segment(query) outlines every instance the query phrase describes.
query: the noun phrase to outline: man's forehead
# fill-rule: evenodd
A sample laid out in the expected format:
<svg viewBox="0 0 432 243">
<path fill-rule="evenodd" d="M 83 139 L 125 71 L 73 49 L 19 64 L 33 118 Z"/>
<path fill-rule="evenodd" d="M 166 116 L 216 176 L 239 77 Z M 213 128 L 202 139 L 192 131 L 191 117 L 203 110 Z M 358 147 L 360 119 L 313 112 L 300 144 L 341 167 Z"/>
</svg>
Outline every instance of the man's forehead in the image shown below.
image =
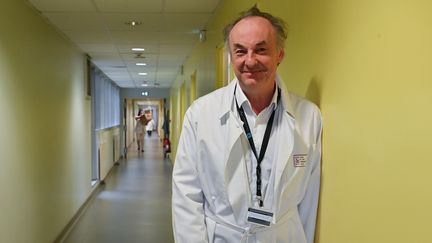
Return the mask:
<svg viewBox="0 0 432 243">
<path fill-rule="evenodd" d="M 268 35 L 274 35 L 275 31 L 273 27 L 270 22 L 266 19 L 261 17 L 254 16 L 252 17 L 248 17 L 240 21 L 235 25 L 234 26 L 231 31 L 229 37 L 230 39 L 233 35 L 236 36 L 248 36 L 252 34 L 267 36 Z"/>
<path fill-rule="evenodd" d="M 272 27 L 270 21 L 263 17 L 259 16 L 250 16 L 246 17 L 237 22 L 233 27 L 233 29 L 234 29 L 239 26 L 246 25 L 254 24 L 257 25 L 261 25 L 269 27 Z"/>
<path fill-rule="evenodd" d="M 243 44 L 240 42 L 233 42 L 232 44 L 234 48 L 245 48 L 244 44 Z M 254 43 L 254 46 L 264 46 L 268 44 L 268 41 L 262 40 L 264 41 L 257 42 L 259 43 Z"/>
</svg>

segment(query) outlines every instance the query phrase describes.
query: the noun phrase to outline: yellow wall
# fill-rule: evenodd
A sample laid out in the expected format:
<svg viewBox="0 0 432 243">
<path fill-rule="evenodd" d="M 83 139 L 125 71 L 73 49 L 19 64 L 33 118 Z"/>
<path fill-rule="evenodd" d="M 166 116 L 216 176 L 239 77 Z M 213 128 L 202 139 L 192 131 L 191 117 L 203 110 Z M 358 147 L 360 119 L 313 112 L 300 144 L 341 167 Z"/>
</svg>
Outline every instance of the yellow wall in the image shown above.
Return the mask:
<svg viewBox="0 0 432 243">
<path fill-rule="evenodd" d="M 183 118 L 180 114 L 181 110 L 180 107 L 181 101 L 180 103 L 181 98 L 180 93 L 180 89 L 175 90 L 174 88 L 171 92 L 170 97 L 170 131 L 171 151 L 171 155 L 173 159 L 176 153 L 178 140 L 180 135 L 181 127 L 181 119 Z"/>
<path fill-rule="evenodd" d="M 85 96 L 85 56 L 62 37 L 22 0 L 3 0 L 0 9 L 0 182 L 0 242 L 22 242 L 40 243 L 53 242 L 92 191 L 91 183 L 91 100 Z"/>
<path fill-rule="evenodd" d="M 134 111 L 133 100 L 129 99 L 128 99 L 126 103 L 127 107 L 126 112 L 126 121 L 125 121 L 127 128 L 127 135 L 126 147 L 128 147 L 132 145 L 135 140 L 134 127 L 135 129 L 135 121 L 134 117 L 135 117 Z"/>
<path fill-rule="evenodd" d="M 321 107 L 324 120 L 322 173 L 322 186 L 316 243 L 381 243 L 432 242 L 432 236 L 429 231 L 432 214 L 432 180 L 430 174 L 432 162 L 427 153 L 431 147 L 432 125 L 432 71 L 432 2 L 419 0 L 403 0 L 397 1 L 375 0 L 358 1 L 330 0 L 325 1 L 276 0 L 258 2 L 260 8 L 284 18 L 291 27 L 286 48 L 286 58 L 279 68 L 280 74 L 290 90 L 312 100 Z M 215 47 L 222 41 L 221 27 L 239 12 L 254 4 L 250 1 L 223 1 L 207 29 L 207 42 L 199 44 L 185 64 L 185 72 L 192 70 L 205 74 L 197 79 L 197 87 L 206 87 L 207 83 L 215 83 L 215 64 L 207 61 L 216 59 Z M 211 90 L 198 88 L 198 97 Z"/>
</svg>

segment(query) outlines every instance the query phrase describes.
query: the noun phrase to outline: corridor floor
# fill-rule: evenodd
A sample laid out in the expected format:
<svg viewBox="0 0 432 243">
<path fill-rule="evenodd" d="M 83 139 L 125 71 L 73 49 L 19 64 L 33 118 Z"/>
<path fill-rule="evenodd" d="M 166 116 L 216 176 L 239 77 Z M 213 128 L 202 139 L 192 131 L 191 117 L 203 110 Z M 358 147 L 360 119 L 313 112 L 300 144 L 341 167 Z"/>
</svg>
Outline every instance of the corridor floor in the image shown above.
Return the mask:
<svg viewBox="0 0 432 243">
<path fill-rule="evenodd" d="M 129 150 L 127 160 L 121 161 L 119 165 L 114 167 L 112 171 L 85 211 L 66 239 L 65 243 L 144 243 L 148 242 L 155 243 L 169 243 L 173 242 L 171 222 L 171 180 L 172 164 L 169 158 L 164 160 L 160 140 L 156 133 L 151 137 L 145 136 L 144 153 L 138 152 L 136 146 Z"/>
</svg>

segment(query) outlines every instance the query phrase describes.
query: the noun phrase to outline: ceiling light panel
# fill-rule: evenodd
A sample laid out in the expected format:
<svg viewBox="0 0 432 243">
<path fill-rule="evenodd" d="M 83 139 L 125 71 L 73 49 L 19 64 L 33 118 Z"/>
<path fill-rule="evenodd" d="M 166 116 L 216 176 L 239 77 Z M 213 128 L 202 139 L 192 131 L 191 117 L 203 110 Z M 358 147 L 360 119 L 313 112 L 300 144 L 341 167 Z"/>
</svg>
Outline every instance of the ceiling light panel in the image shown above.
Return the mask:
<svg viewBox="0 0 432 243">
<path fill-rule="evenodd" d="M 146 76 L 147 76 L 151 73 L 155 73 L 155 69 L 151 69 L 141 68 L 137 67 L 139 68 L 134 68 L 128 67 L 127 70 L 132 74 L 147 73 L 147 75 L 140 75 L 141 77 Z"/>
<path fill-rule="evenodd" d="M 136 47 L 141 47 L 145 48 L 145 52 L 146 54 L 153 53 L 159 49 L 158 45 L 151 45 L 139 42 L 135 43 L 129 44 L 128 45 L 120 44 L 116 45 L 116 47 L 120 53 L 130 54 L 131 52 L 131 48 Z"/>
<path fill-rule="evenodd" d="M 107 28 L 112 31 L 128 31 L 132 30 L 134 31 L 138 30 L 142 30 L 150 32 L 159 32 L 161 28 L 162 19 L 162 15 L 160 13 L 156 14 L 155 13 L 151 14 L 133 14 L 111 13 L 109 14 L 102 14 L 102 18 L 103 18 Z M 127 22 L 132 20 L 138 21 L 142 24 L 133 27 L 123 24 Z"/>
<path fill-rule="evenodd" d="M 148 63 L 145 64 L 147 65 L 136 65 L 136 63 L 132 63 L 128 62 L 126 66 L 127 66 L 128 70 L 130 70 L 132 72 L 139 72 L 146 71 L 144 72 L 155 71 L 156 69 L 156 64 Z"/>
</svg>

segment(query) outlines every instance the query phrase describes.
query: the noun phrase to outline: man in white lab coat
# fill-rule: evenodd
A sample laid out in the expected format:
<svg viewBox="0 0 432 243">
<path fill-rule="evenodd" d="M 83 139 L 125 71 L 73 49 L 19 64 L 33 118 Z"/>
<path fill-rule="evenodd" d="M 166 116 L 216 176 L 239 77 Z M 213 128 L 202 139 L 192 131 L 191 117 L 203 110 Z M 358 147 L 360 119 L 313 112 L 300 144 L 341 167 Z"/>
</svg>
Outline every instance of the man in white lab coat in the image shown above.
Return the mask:
<svg viewBox="0 0 432 243">
<path fill-rule="evenodd" d="M 172 200 L 174 237 L 176 242 L 183 243 L 217 242 L 306 243 L 313 243 L 319 191 L 321 147 L 321 115 L 319 109 L 311 103 L 288 92 L 276 72 L 278 66 L 284 56 L 284 42 L 286 38 L 286 29 L 282 20 L 254 7 L 244 13 L 225 29 L 225 39 L 229 47 L 233 67 L 236 77 L 230 84 L 203 97 L 194 102 L 185 114 L 183 127 L 175 160 L 173 175 L 173 195 Z"/>
</svg>

